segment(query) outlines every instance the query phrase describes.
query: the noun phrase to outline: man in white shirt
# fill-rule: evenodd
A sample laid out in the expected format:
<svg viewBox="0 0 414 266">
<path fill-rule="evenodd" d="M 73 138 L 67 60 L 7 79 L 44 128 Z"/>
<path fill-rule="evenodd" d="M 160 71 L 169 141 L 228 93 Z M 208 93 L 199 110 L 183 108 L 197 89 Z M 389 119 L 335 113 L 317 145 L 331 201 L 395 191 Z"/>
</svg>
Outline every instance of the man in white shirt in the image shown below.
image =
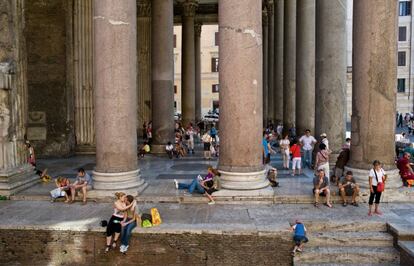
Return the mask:
<svg viewBox="0 0 414 266">
<path fill-rule="evenodd" d="M 329 142 L 327 138 L 327 134 L 325 133 L 323 133 L 320 135 L 321 139 L 321 143 L 325 144 L 327 150 L 329 150 Z"/>
<path fill-rule="evenodd" d="M 303 161 L 303 169 L 306 165 L 310 168 L 308 169 L 313 169 L 312 166 L 312 154 L 314 146 L 314 143 L 315 145 L 317 141 L 316 140 L 312 135 L 311 137 L 310 130 L 308 129 L 305 130 L 305 135 L 302 136 L 299 140 L 300 144 L 301 143 L 303 154 L 302 163 Z"/>
</svg>

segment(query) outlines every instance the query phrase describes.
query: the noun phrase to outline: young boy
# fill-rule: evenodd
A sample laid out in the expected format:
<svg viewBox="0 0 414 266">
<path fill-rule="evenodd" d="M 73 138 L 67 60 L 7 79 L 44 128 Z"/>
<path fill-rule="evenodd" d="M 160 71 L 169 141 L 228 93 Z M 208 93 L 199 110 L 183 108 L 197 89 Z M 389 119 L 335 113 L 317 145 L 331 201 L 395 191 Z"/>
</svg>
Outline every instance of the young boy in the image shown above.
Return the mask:
<svg viewBox="0 0 414 266">
<path fill-rule="evenodd" d="M 303 223 L 299 220 L 296 220 L 294 225 L 291 227 L 291 231 L 295 232 L 294 233 L 293 239 L 295 242 L 295 246 L 292 252 L 292 255 L 295 256 L 296 251 L 301 252 L 302 252 L 304 244 L 308 242 L 308 238 L 306 236 L 306 228 Z"/>
</svg>

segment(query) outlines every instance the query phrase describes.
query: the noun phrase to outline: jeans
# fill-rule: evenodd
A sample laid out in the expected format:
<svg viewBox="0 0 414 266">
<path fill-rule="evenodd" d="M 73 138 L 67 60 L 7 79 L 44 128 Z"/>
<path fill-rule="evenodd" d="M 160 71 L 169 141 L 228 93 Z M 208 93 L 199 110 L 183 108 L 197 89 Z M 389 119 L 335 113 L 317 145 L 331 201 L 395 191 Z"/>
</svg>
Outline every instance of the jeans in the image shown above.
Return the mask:
<svg viewBox="0 0 414 266">
<path fill-rule="evenodd" d="M 121 244 L 125 246 L 129 246 L 128 245 L 132 232 L 132 230 L 137 226 L 136 222 L 133 222 L 127 225 L 122 228 L 121 237 Z M 131 219 L 127 219 L 127 223 L 129 220 Z"/>
<path fill-rule="evenodd" d="M 312 149 L 310 150 L 303 150 L 303 156 L 302 160 L 303 164 L 303 168 L 305 168 L 307 166 L 310 168 L 312 168 L 312 154 L 313 150 Z"/>
<path fill-rule="evenodd" d="M 201 186 L 197 178 L 194 178 L 191 183 L 191 184 L 178 183 L 178 188 L 181 189 L 188 189 L 189 193 L 193 193 L 195 189 L 196 190 L 201 194 L 204 194 L 205 192 L 204 188 Z"/>
</svg>

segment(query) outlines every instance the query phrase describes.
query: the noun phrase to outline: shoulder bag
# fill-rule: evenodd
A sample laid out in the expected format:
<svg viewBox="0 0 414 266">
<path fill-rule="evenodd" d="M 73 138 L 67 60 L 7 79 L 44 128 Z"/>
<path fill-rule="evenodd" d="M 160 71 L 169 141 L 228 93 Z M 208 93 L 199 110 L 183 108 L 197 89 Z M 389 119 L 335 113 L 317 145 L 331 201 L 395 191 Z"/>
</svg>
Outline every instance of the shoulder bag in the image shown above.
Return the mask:
<svg viewBox="0 0 414 266">
<path fill-rule="evenodd" d="M 385 183 L 384 185 L 383 179 L 381 183 L 379 181 L 378 183 L 378 178 L 375 168 L 374 170 L 375 175 L 377 182 L 377 192 L 383 192 L 385 188 Z"/>
</svg>

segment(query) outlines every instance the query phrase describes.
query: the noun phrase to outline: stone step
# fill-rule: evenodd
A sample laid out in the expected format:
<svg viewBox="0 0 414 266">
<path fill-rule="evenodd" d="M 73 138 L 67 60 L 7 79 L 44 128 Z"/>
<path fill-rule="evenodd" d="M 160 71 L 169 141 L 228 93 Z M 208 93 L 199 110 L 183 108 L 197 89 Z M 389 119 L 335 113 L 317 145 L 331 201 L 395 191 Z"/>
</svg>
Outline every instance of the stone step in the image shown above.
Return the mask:
<svg viewBox="0 0 414 266">
<path fill-rule="evenodd" d="M 305 245 L 308 247 L 337 246 L 350 247 L 354 246 L 357 242 L 359 246 L 370 247 L 393 247 L 393 237 L 389 234 L 385 232 L 346 232 L 340 232 L 332 232 L 310 233 L 308 236 L 310 241 Z"/>
<path fill-rule="evenodd" d="M 296 266 L 313 266 L 317 265 L 324 266 L 345 266 L 345 265 L 349 266 L 351 264 L 343 263 L 321 263 L 315 264 L 301 263 L 299 262 L 294 264 Z M 352 266 L 383 266 L 385 265 L 381 263 L 379 264 L 364 263 L 362 264 L 352 264 Z M 398 266 L 401 264 L 397 263 L 390 263 L 386 265 L 389 266 Z"/>
<path fill-rule="evenodd" d="M 346 222 L 340 221 L 336 222 L 332 221 L 324 223 L 319 221 L 306 221 L 305 219 L 304 223 L 307 229 L 310 233 L 319 232 L 347 232 L 351 233 L 362 232 L 387 232 L 387 226 L 385 222 L 377 221 L 368 221 L 363 223 L 361 222 Z"/>
<path fill-rule="evenodd" d="M 297 254 L 294 258 L 294 265 L 302 265 L 306 264 L 311 265 L 336 264 L 354 265 L 359 264 L 377 264 L 382 265 L 399 264 L 400 256 L 398 251 L 393 247 L 364 247 L 360 246 L 348 247 L 341 247 L 314 247 L 307 249 L 302 254 Z"/>
</svg>

